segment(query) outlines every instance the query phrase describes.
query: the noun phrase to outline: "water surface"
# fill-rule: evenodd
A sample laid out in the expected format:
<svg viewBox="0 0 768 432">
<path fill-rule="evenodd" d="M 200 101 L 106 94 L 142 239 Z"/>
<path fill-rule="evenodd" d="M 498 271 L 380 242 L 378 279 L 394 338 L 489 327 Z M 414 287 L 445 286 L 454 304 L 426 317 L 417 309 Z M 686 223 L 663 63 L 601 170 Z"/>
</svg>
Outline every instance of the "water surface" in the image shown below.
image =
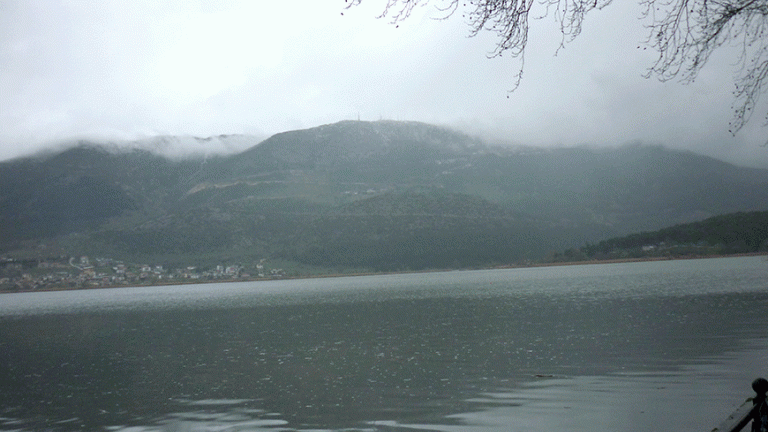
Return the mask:
<svg viewBox="0 0 768 432">
<path fill-rule="evenodd" d="M 405 430 L 484 431 L 617 430 L 711 430 L 749 395 L 751 379 L 768 374 L 768 263 L 761 257 L 717 259 L 279 281 L 0 295 L 0 430 Z"/>
</svg>

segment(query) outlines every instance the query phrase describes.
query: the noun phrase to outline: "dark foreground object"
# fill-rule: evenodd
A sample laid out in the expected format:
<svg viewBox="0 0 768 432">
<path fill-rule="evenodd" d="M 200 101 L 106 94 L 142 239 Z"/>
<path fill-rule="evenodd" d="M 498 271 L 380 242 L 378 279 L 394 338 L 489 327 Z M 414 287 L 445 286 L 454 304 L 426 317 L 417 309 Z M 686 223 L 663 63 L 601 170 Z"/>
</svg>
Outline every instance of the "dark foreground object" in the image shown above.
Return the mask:
<svg viewBox="0 0 768 432">
<path fill-rule="evenodd" d="M 768 432 L 768 405 L 766 402 L 766 392 L 768 392 L 768 380 L 762 378 L 758 378 L 752 382 L 752 387 L 756 394 L 752 401 L 751 407 L 748 400 L 724 422 L 711 432 L 736 432 L 740 431 L 752 420 L 752 432 Z"/>
</svg>

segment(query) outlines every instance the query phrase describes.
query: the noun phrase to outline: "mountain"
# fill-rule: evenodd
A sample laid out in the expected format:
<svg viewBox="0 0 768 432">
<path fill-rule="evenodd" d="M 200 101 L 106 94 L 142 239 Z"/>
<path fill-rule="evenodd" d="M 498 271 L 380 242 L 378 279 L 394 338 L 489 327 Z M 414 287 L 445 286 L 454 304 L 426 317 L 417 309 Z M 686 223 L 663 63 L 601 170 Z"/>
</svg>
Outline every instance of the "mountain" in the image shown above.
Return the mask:
<svg viewBox="0 0 768 432">
<path fill-rule="evenodd" d="M 754 212 L 739 212 L 716 216 L 697 222 L 676 225 L 656 231 L 639 233 L 603 240 L 596 244 L 589 244 L 577 250 L 570 249 L 564 253 L 554 255 L 555 260 L 573 261 L 578 260 L 594 260 L 705 255 L 742 254 L 764 252 L 768 251 L 768 211 L 756 211 Z"/>
<path fill-rule="evenodd" d="M 144 150 L 117 149 L 86 142 L 60 153 L 0 163 L 0 255 L 93 254 L 142 261 L 160 260 L 170 263 L 204 263 L 219 260 L 246 262 L 267 258 L 327 268 L 390 270 L 472 267 L 539 259 L 551 252 L 640 231 L 647 231 L 730 212 L 765 210 L 768 206 L 768 170 L 744 168 L 699 155 L 652 146 L 631 145 L 613 149 L 567 148 L 546 149 L 492 146 L 459 132 L 422 123 L 385 121 L 371 122 L 347 121 L 320 127 L 277 134 L 237 154 L 170 159 Z M 237 136 L 240 143 L 251 138 Z"/>
</svg>

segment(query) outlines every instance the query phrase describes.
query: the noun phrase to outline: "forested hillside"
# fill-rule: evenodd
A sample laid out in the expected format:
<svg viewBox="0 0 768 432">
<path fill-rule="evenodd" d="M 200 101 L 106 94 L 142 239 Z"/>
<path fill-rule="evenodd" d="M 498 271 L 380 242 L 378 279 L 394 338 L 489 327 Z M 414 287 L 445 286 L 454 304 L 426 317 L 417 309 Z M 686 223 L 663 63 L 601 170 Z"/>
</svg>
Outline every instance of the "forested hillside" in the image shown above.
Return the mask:
<svg viewBox="0 0 768 432">
<path fill-rule="evenodd" d="M 763 252 L 768 252 L 768 212 L 739 212 L 712 217 L 699 222 L 678 225 L 651 232 L 642 232 L 627 236 L 608 239 L 579 249 L 572 249 L 562 254 L 556 254 L 555 259 L 562 260 L 604 259 L 652 257 L 664 257 L 737 254 Z"/>
<path fill-rule="evenodd" d="M 203 266 L 224 261 L 252 265 L 263 260 L 279 260 L 287 265 L 364 270 L 410 270 L 501 265 L 540 260 L 559 251 L 642 231 L 649 231 L 731 212 L 765 211 L 768 206 L 768 170 L 742 168 L 704 156 L 652 146 L 633 145 L 610 149 L 572 148 L 546 149 L 494 146 L 452 130 L 414 122 L 345 122 L 278 134 L 237 155 L 168 159 L 143 150 L 128 150 L 87 142 L 58 153 L 0 163 L 0 256 L 39 260 L 49 257 L 90 255 L 174 266 Z M 733 235 L 739 224 L 722 227 L 722 236 Z M 738 241 L 723 239 L 723 244 L 734 249 Z M 755 246 L 750 238 L 743 244 Z"/>
</svg>

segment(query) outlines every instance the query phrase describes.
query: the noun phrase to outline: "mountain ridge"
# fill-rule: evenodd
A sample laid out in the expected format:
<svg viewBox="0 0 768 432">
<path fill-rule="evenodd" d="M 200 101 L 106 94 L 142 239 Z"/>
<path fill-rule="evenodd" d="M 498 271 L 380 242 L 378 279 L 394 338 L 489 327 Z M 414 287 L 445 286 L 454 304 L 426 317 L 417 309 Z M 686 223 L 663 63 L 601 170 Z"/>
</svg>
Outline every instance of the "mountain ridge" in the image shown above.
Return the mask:
<svg viewBox="0 0 768 432">
<path fill-rule="evenodd" d="M 768 209 L 768 170 L 740 167 L 702 155 L 655 146 L 630 145 L 612 149 L 569 148 L 539 149 L 494 147 L 466 134 L 419 122 L 344 122 L 277 134 L 236 154 L 172 159 L 142 149 L 120 150 L 97 148 L 90 142 L 46 157 L 0 162 L 0 254 L 30 254 L 41 244 L 58 244 L 63 254 L 74 248 L 107 249 L 105 253 L 144 257 L 178 254 L 188 261 L 218 254 L 240 256 L 245 260 L 273 257 L 311 264 L 384 269 L 406 269 L 479 266 L 540 258 L 553 251 L 641 231 L 646 231 L 730 212 Z"/>
</svg>

